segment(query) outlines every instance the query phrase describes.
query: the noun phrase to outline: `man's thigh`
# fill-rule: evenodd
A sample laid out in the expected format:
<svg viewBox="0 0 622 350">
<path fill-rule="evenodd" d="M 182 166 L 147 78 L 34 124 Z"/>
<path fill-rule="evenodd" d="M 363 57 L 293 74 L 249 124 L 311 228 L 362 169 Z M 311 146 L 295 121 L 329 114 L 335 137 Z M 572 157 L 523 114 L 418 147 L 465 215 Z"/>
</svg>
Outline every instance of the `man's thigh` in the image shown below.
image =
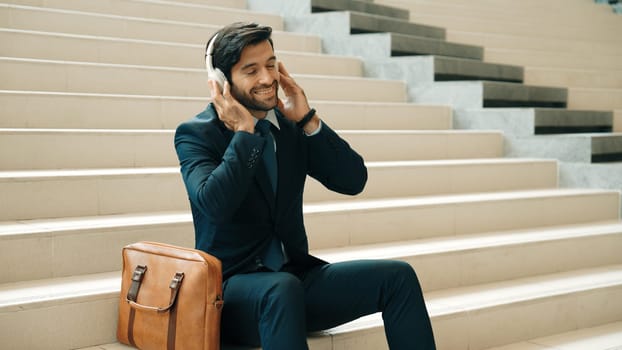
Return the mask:
<svg viewBox="0 0 622 350">
<path fill-rule="evenodd" d="M 259 346 L 261 338 L 260 334 L 266 335 L 280 332 L 284 332 L 305 339 L 304 309 L 303 290 L 299 279 L 290 273 L 282 272 L 259 272 L 255 273 L 234 275 L 225 282 L 223 290 L 224 307 L 223 308 L 221 326 L 224 341 Z"/>
<path fill-rule="evenodd" d="M 383 291 L 391 281 L 392 277 L 405 263 L 387 260 L 359 260 L 331 264 L 315 267 L 303 276 L 303 285 L 305 289 L 305 295 L 307 322 L 307 330 L 314 331 L 331 328 L 350 321 L 362 316 L 374 313 L 382 310 L 381 300 Z"/>
</svg>

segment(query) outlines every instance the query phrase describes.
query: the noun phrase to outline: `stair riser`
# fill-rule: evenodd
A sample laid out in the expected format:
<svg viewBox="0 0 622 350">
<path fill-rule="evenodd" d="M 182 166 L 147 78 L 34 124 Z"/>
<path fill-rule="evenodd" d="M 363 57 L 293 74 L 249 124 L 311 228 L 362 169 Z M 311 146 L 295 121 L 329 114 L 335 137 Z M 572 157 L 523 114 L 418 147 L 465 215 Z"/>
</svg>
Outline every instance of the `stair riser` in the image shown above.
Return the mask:
<svg viewBox="0 0 622 350">
<path fill-rule="evenodd" d="M 613 90 L 601 89 L 590 89 L 573 88 L 569 89 L 568 108 L 575 109 L 591 109 L 609 111 L 622 109 L 622 89 Z"/>
<path fill-rule="evenodd" d="M 69 217 L 174 210 L 188 210 L 188 200 L 181 176 L 176 170 L 164 173 L 141 174 L 122 176 L 98 176 L 43 178 L 24 178 L 0 182 L 5 204 L 0 215 L 0 220 L 24 220 L 42 218 Z M 375 198 L 484 192 L 501 190 L 505 191 L 556 187 L 556 163 L 549 163 L 528 164 L 522 163 L 515 164 L 448 166 L 405 166 L 384 168 L 375 166 L 368 168 L 369 177 L 365 191 L 356 198 Z M 315 180 L 309 179 L 305 192 L 305 202 L 310 203 L 320 201 L 328 201 L 352 198 L 327 190 Z"/>
<path fill-rule="evenodd" d="M 122 133 L 38 132 L 5 130 L 0 141 L 0 170 L 51 169 L 149 167 L 177 166 L 178 162 L 174 147 L 174 131 L 138 132 Z M 473 158 L 486 158 L 501 157 L 503 150 L 503 141 L 500 133 L 443 133 L 431 132 L 400 134 L 382 133 L 351 133 L 343 130 L 342 135 L 367 161 L 384 161 L 407 160 Z"/>
<path fill-rule="evenodd" d="M 391 154 L 391 159 L 412 160 L 457 159 L 480 158 L 492 158 L 501 157 L 503 153 L 503 139 L 502 134 L 493 133 L 457 134 L 423 134 L 413 135 L 406 134 L 384 135 L 360 135 L 343 132 L 342 137 L 368 161 L 387 159 L 386 155 Z"/>
<path fill-rule="evenodd" d="M 619 56 L 610 56 L 578 55 L 574 54 L 564 55 L 558 53 L 536 52 L 509 50 L 503 50 L 487 49 L 485 53 L 485 61 L 539 67 L 551 67 L 560 68 L 579 69 L 618 70 L 622 69 L 622 62 L 620 62 Z"/>
<path fill-rule="evenodd" d="M 55 35 L 44 35 L 36 33 L 25 33 L 5 31 L 0 31 L 0 41 L 7 43 L 0 48 L 0 56 L 88 62 L 172 67 L 204 69 L 205 65 L 203 58 L 205 51 L 205 45 L 181 45 L 134 41 L 114 40 L 105 40 L 94 37 L 74 37 Z M 277 50 L 276 54 L 279 60 L 283 62 L 291 73 L 302 74 L 334 75 L 349 76 L 362 76 L 362 64 L 359 59 L 353 58 L 298 54 L 291 52 Z"/>
<path fill-rule="evenodd" d="M 525 73 L 525 83 L 533 85 L 572 87 L 588 87 L 595 88 L 622 89 L 622 73 L 614 71 L 591 71 L 587 70 L 583 71 L 564 70 L 527 67 Z"/>
<path fill-rule="evenodd" d="M 192 221 L 182 223 L 119 227 L 115 228 L 74 230 L 27 235 L 23 238 L 3 239 L 0 243 L 3 253 L 0 259 L 4 266 L 11 267 L 0 272 L 0 283 L 4 283 L 96 273 L 121 270 L 121 249 L 128 244 L 145 240 L 172 244 L 180 246 L 194 247 L 194 232 Z"/>
<path fill-rule="evenodd" d="M 101 93 L 116 94 L 136 94 L 178 96 L 208 96 L 207 73 L 203 70 L 186 70 L 158 69 L 146 67 L 72 64 L 59 62 L 23 61 L 7 59 L 0 62 L 0 73 L 4 78 L 0 83 L 0 89 L 13 90 Z M 297 81 L 305 90 L 309 99 L 391 102 L 406 102 L 406 88 L 403 82 L 395 81 L 364 79 L 335 79 L 307 76 L 295 76 Z"/>
<path fill-rule="evenodd" d="M 55 350 L 73 349 L 100 344 L 116 342 L 116 327 L 118 315 L 118 291 L 104 295 L 100 295 L 73 302 L 68 302 L 53 306 L 25 310 L 17 312 L 0 313 L 0 336 L 3 340 L 3 347 L 10 349 Z"/>
<path fill-rule="evenodd" d="M 411 13 L 410 20 L 414 22 L 434 26 L 438 26 L 447 28 L 451 30 L 471 32 L 489 32 L 491 27 L 498 28 L 503 28 L 497 31 L 505 35 L 537 37 L 543 36 L 543 31 L 542 27 L 521 21 L 512 21 L 494 20 L 484 21 L 478 18 L 474 18 L 451 16 L 429 16 L 425 14 L 419 14 Z M 561 25 L 559 26 L 547 26 L 545 35 L 550 38 L 588 40 L 592 40 L 597 36 L 600 40 L 615 41 L 619 40 L 615 33 L 596 27 L 578 27 Z"/>
<path fill-rule="evenodd" d="M 557 165 L 553 162 L 539 162 L 537 163 L 498 164 L 448 165 L 428 165 L 404 167 L 368 167 L 369 178 L 364 191 L 356 198 L 385 198 L 409 196 L 415 196 L 503 191 L 509 191 L 526 189 L 553 188 L 557 187 Z M 325 190 L 321 184 L 313 179 L 309 178 L 305 190 L 305 201 L 331 201 L 337 199 L 350 199 L 351 197 Z"/>
<path fill-rule="evenodd" d="M 400 258 L 413 266 L 424 289 L 430 291 L 503 281 L 513 279 L 601 266 L 612 264 L 620 264 L 622 260 L 618 248 L 622 242 L 622 232 L 616 234 L 595 236 L 580 238 L 486 248 L 440 254 L 430 254 Z M 589 252 L 584 247 L 590 247 Z"/>
<path fill-rule="evenodd" d="M 345 213 L 341 212 L 306 213 L 305 223 L 313 248 L 320 249 L 341 246 L 370 244 L 423 238 L 527 228 L 531 227 L 576 224 L 597 221 L 617 220 L 619 216 L 619 197 L 616 193 L 584 196 L 541 197 L 529 199 L 505 199 L 467 203 L 427 204 L 385 209 L 359 210 Z"/>
<path fill-rule="evenodd" d="M 195 44 L 204 44 L 221 25 L 213 25 L 170 23 L 156 20 L 146 21 L 124 17 L 113 17 L 101 15 L 89 15 L 77 13 L 53 11 L 41 8 L 15 7 L 8 5 L 0 7 L 0 26 L 7 28 L 51 32 L 55 32 L 101 36 L 164 41 Z M 275 32 L 272 37 L 279 49 L 303 52 L 321 52 L 321 43 L 319 38 L 307 35 L 302 35 L 280 32 Z"/>
<path fill-rule="evenodd" d="M 112 177 L 89 177 L 82 179 L 52 179 L 45 181 L 37 181 L 0 184 L 4 194 L 13 200 L 1 203 L 2 211 L 1 220 L 25 220 L 41 218 L 70 217 L 119 214 L 154 211 L 188 210 L 189 206 L 185 189 L 180 174 L 172 174 L 165 176 L 151 176 L 118 178 Z M 29 200 L 26 194 L 33 196 Z M 37 202 L 32 202 L 35 197 Z"/>
<path fill-rule="evenodd" d="M 479 350 L 523 340 L 594 326 L 621 320 L 622 310 L 622 287 L 610 287 L 587 292 L 558 296 L 479 310 L 475 312 L 466 312 L 456 315 L 432 318 L 438 350 Z"/>
<path fill-rule="evenodd" d="M 621 320 L 622 302 L 617 301 L 609 304 L 605 301 L 622 297 L 622 287 L 614 287 L 582 293 L 575 293 L 496 307 L 444 316 L 437 316 L 432 312 L 431 318 L 438 350 L 479 350 L 516 341 L 573 330 L 579 327 L 588 327 Z M 382 327 L 374 327 L 333 335 L 333 349 L 370 350 L 388 349 L 385 339 L 385 334 Z M 584 312 L 593 315 L 589 321 L 583 320 Z"/>
<path fill-rule="evenodd" d="M 584 292 L 572 293 L 489 308 L 485 308 L 472 312 L 453 313 L 448 315 L 439 315 L 431 310 L 431 316 L 438 350 L 477 350 L 521 340 L 572 330 L 578 327 L 589 327 L 619 320 L 622 313 L 622 287 L 610 287 Z M 21 348 L 26 344 L 28 349 L 66 349 L 115 342 L 118 295 L 113 292 L 97 299 L 23 311 L 17 314 L 11 313 L 0 314 L 1 334 L 7 348 Z M 384 332 L 381 326 L 331 335 L 333 349 L 356 350 L 372 350 L 387 349 Z M 327 344 L 320 344 L 314 350 L 324 349 Z M 585 314 L 591 315 L 586 321 Z M 32 333 L 33 329 L 40 330 Z"/>
<path fill-rule="evenodd" d="M 118 0 L 108 0 L 104 2 L 80 1 L 46 0 L 43 5 L 48 8 L 87 12 L 121 16 L 148 18 L 152 19 L 171 20 L 202 24 L 207 23 L 214 25 L 227 25 L 234 22 L 255 22 L 271 26 L 276 30 L 283 30 L 282 19 L 278 16 L 240 10 L 214 7 L 209 8 L 193 6 L 174 6 L 155 3 Z M 35 0 L 9 0 L 3 2 L 29 6 L 40 6 L 41 1 Z"/>
<path fill-rule="evenodd" d="M 187 99 L 159 97 L 53 94 L 35 94 L 27 92 L 0 93 L 0 128 L 42 128 L 133 129 L 173 129 L 206 108 L 210 99 L 204 98 Z M 311 100 L 310 104 L 315 107 L 322 119 L 334 129 L 441 130 L 451 128 L 451 109 L 445 106 L 431 106 L 407 104 L 355 103 Z"/>
<path fill-rule="evenodd" d="M 425 291 L 470 286 L 544 274 L 621 263 L 622 259 L 617 248 L 622 242 L 622 232 L 593 236 L 509 245 L 429 253 L 413 251 L 411 256 L 365 256 L 366 259 L 397 259 L 410 263 L 415 269 Z M 129 227 L 122 227 L 111 229 L 58 232 L 11 240 L 1 240 L 0 245 L 6 253 L 0 258 L 4 266 L 12 268 L 1 271 L 0 278 L 2 283 L 114 271 L 121 270 L 120 251 L 126 245 L 138 241 L 149 240 L 190 247 L 195 246 L 192 222 L 177 224 Z M 585 245 L 590 247 L 589 253 L 585 251 Z M 320 251 L 319 257 L 333 261 L 329 258 L 322 256 Z"/>
<path fill-rule="evenodd" d="M 469 32 L 452 30 L 447 30 L 447 40 L 500 49 L 515 49 L 532 50 L 536 51 L 541 50 L 551 50 L 557 52 L 583 54 L 587 52 L 606 55 L 617 55 L 622 54 L 622 49 L 614 45 L 609 44 L 586 39 L 582 41 L 575 39 L 553 39 L 540 36 L 513 36 L 496 33 Z"/>
</svg>

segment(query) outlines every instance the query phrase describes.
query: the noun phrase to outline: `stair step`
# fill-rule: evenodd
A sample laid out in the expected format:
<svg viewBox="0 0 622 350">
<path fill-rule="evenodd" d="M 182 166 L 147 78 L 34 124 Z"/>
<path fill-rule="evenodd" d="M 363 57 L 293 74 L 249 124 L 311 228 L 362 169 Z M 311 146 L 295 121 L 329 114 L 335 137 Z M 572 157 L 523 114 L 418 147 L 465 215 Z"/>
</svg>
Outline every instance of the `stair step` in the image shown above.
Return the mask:
<svg viewBox="0 0 622 350">
<path fill-rule="evenodd" d="M 622 310 L 622 265 L 609 265 L 603 267 L 551 274 L 514 280 L 426 293 L 426 302 L 432 321 L 439 349 L 482 349 L 521 340 L 525 336 L 533 338 L 573 330 L 579 325 L 585 327 L 619 321 Z M 0 333 L 9 348 L 42 344 L 49 345 L 49 349 L 74 348 L 115 342 L 118 293 L 120 284 L 118 272 L 4 285 L 1 292 L 3 304 L 0 308 Z M 328 338 L 333 347 L 348 349 L 387 349 L 380 314 L 374 314 L 326 331 L 316 336 Z M 491 330 L 503 328 L 504 332 L 495 332 Z"/>
<path fill-rule="evenodd" d="M 620 43 L 620 38 L 606 26 L 598 26 L 594 25 L 580 26 L 565 25 L 551 26 L 549 22 L 532 23 L 522 20 L 516 20 L 516 16 L 511 20 L 507 20 L 498 18 L 492 19 L 485 19 L 469 17 L 456 13 L 454 14 L 450 13 L 437 16 L 412 12 L 410 16 L 411 21 L 428 25 L 444 27 L 450 30 L 456 30 L 468 32 L 489 32 L 494 28 L 499 33 L 510 35 L 567 39 L 590 40 L 596 38 L 600 41 L 608 41 L 614 43 Z M 557 9 L 550 8 L 546 10 L 549 14 L 556 14 Z M 581 21 L 575 21 L 576 24 Z"/>
<path fill-rule="evenodd" d="M 423 25 L 410 22 L 407 20 L 396 19 L 353 11 L 346 11 L 349 16 L 350 34 L 388 32 L 432 39 L 444 40 L 445 32 L 443 28 Z"/>
<path fill-rule="evenodd" d="M 338 246 L 368 244 L 482 232 L 519 229 L 530 227 L 577 224 L 596 221 L 619 220 L 619 194 L 614 191 L 563 189 L 565 190 L 546 190 L 490 193 L 467 195 L 439 196 L 339 202 L 305 205 L 305 223 L 312 247 L 318 249 Z"/>
<path fill-rule="evenodd" d="M 610 221 L 578 225 L 471 234 L 386 243 L 347 246 L 314 250 L 313 254 L 332 263 L 355 259 L 393 259 L 405 261 L 418 268 L 418 275 L 426 291 L 500 281 L 539 274 L 570 270 L 583 267 L 593 267 L 622 262 L 617 248 L 622 242 L 622 227 L 619 221 Z M 0 276 L 0 283 L 7 283 L 114 271 L 121 268 L 120 253 L 122 247 L 135 241 L 150 240 L 191 247 L 194 243 L 190 214 L 167 214 L 153 215 L 129 215 L 94 218 L 86 218 L 28 222 L 15 224 L 7 223 L 0 225 L 0 245 L 7 253 L 2 256 L 1 261 L 7 267 Z M 591 250 L 585 251 L 585 246 L 589 246 Z M 33 254 L 36 258 L 26 259 Z"/>
<path fill-rule="evenodd" d="M 371 162 L 367 163 L 369 177 L 365 190 L 356 197 L 369 199 L 387 197 L 420 196 L 501 191 L 506 191 L 553 188 L 557 187 L 557 166 L 554 160 L 532 159 L 493 158 L 487 159 L 412 161 L 384 162 Z M 348 196 L 337 195 L 324 189 L 320 183 L 311 178 L 307 182 L 305 192 L 305 201 L 309 202 L 318 201 L 328 201 L 338 199 L 352 199 Z"/>
<path fill-rule="evenodd" d="M 504 346 L 486 349 L 490 350 L 551 350 L 555 349 L 560 350 L 580 350 L 584 349 L 597 350 L 614 350 L 622 347 L 622 322 L 613 322 L 601 326 L 591 327 L 534 339 Z"/>
<path fill-rule="evenodd" d="M 208 102 L 205 98 L 193 98 L 169 96 L 112 95 L 100 94 L 0 90 L 0 128 L 51 128 L 74 129 L 78 128 L 93 129 L 171 129 L 205 109 Z M 310 104 L 316 108 L 324 121 L 336 129 L 379 129 L 436 130 L 451 129 L 452 112 L 449 106 L 399 103 L 329 101 L 311 100 Z"/>
<path fill-rule="evenodd" d="M 456 109 L 504 107 L 544 107 L 565 108 L 568 94 L 567 89 L 561 88 L 545 87 L 524 85 L 516 83 L 483 81 L 462 81 L 458 82 L 438 82 L 413 89 L 411 94 L 416 103 L 445 103 L 453 105 Z"/>
<path fill-rule="evenodd" d="M 6 170 L 61 169 L 143 167 L 173 166 L 179 164 L 173 146 L 174 130 L 168 130 L 44 129 L 0 129 L 0 169 Z M 503 136 L 500 132 L 443 130 L 437 131 L 359 130 L 345 130 L 338 133 L 368 161 L 423 160 L 442 159 L 489 158 L 500 157 L 503 152 Z"/>
<path fill-rule="evenodd" d="M 388 35 L 391 45 L 391 56 L 418 55 L 434 55 L 473 59 L 480 60 L 483 58 L 483 48 L 475 46 L 449 42 L 443 40 L 426 38 L 394 33 L 383 34 Z M 363 34 L 364 39 L 372 38 L 372 36 Z"/>
<path fill-rule="evenodd" d="M 445 81 L 478 80 L 509 82 L 520 83 L 523 79 L 523 68 L 521 67 L 489 63 L 470 59 L 423 55 L 424 56 L 411 56 L 368 58 L 365 62 L 365 72 L 367 76 L 388 79 L 404 80 L 410 82 L 409 90 L 414 91 L 425 89 L 429 85 L 435 82 Z"/>
<path fill-rule="evenodd" d="M 359 12 L 405 20 L 409 20 L 409 11 L 402 8 L 383 5 L 370 2 L 346 0 L 312 0 L 311 5 L 313 12 L 334 11 L 355 11 Z"/>
<path fill-rule="evenodd" d="M 605 54 L 596 55 L 589 53 L 566 53 L 552 52 L 541 50 L 497 49 L 490 49 L 486 48 L 484 57 L 486 61 L 535 67 L 549 67 L 579 69 L 589 69 L 622 70 L 621 55 L 603 55 Z"/>
<path fill-rule="evenodd" d="M 184 4 L 196 4 L 216 6 L 222 7 L 226 7 L 242 9 L 246 9 L 247 5 L 245 0 L 170 0 L 167 2 L 174 2 Z"/>
<path fill-rule="evenodd" d="M 4 78 L 0 83 L 0 90 L 18 90 L 120 94 L 132 94 L 199 97 L 209 95 L 206 79 L 207 74 L 204 69 L 191 69 L 107 64 L 11 58 L 0 58 L 0 73 Z M 305 88 L 306 95 L 311 99 L 392 102 L 405 102 L 407 98 L 405 82 L 364 78 L 303 75 L 292 74 L 298 83 Z"/>
<path fill-rule="evenodd" d="M 122 16 L 166 20 L 173 18 L 177 21 L 193 23 L 206 23 L 223 26 L 235 22 L 255 22 L 270 26 L 276 30 L 283 30 L 283 22 L 280 16 L 273 15 L 228 7 L 221 7 L 202 4 L 195 4 L 158 0 L 108 0 L 104 2 L 88 1 L 45 0 L 42 7 L 53 9 L 94 13 Z M 24 0 L 5 0 L 4 2 L 19 5 L 41 6 L 42 1 Z"/>
<path fill-rule="evenodd" d="M 487 80 L 492 81 L 523 82 L 523 68 L 518 66 L 491 63 L 468 59 L 455 58 L 438 56 L 434 56 L 434 75 L 436 81 L 457 80 Z"/>
<path fill-rule="evenodd" d="M 622 134 L 618 133 L 602 134 L 580 134 L 541 135 L 534 137 L 522 139 L 507 139 L 508 156 L 523 156 L 555 158 L 567 162 L 581 162 L 585 163 L 616 162 L 622 160 Z"/>
<path fill-rule="evenodd" d="M 492 48 L 505 49 L 542 50 L 548 50 L 552 52 L 582 53 L 589 52 L 596 54 L 610 54 L 608 55 L 622 54 L 622 48 L 617 45 L 612 45 L 606 42 L 598 41 L 587 39 L 580 40 L 576 39 L 549 38 L 541 36 L 511 35 L 502 33 L 486 31 L 484 32 L 470 32 L 454 30 L 451 29 L 446 31 L 447 40 L 488 47 Z"/>
<path fill-rule="evenodd" d="M 505 281 L 539 275 L 622 263 L 622 256 L 616 252 L 622 241 L 622 223 L 617 221 L 609 223 L 599 223 L 586 225 L 563 226 L 551 228 L 533 228 L 524 230 L 495 232 L 417 240 L 323 249 L 312 252 L 314 255 L 332 263 L 363 259 L 388 259 L 405 261 L 414 266 L 425 293 L 444 289 L 471 286 L 479 284 Z M 590 252 L 586 252 L 585 246 L 591 246 Z"/>
<path fill-rule="evenodd" d="M 202 58 L 205 52 L 205 44 L 189 44 L 83 35 L 4 29 L 0 29 L 0 40 L 7 43 L 0 48 L 0 56 L 19 58 L 25 58 L 102 63 L 190 68 L 204 69 L 205 65 Z M 361 60 L 353 57 L 335 56 L 311 53 L 302 53 L 276 50 L 276 54 L 280 61 L 284 62 L 290 73 L 353 76 L 362 76 L 363 69 Z"/>
<path fill-rule="evenodd" d="M 42 171 L 0 172 L 0 185 L 6 205 L 0 216 L 0 220 L 28 220 L 42 218 L 64 217 L 175 210 L 188 210 L 188 200 L 178 167 L 164 168 L 143 168 Z M 484 159 L 474 160 L 375 162 L 368 163 L 369 177 L 365 191 L 356 198 L 362 199 L 430 195 L 554 188 L 557 184 L 557 166 L 555 161 L 519 159 Z M 305 192 L 305 203 L 351 199 L 351 197 L 328 191 L 313 179 L 309 179 Z"/>
<path fill-rule="evenodd" d="M 483 109 L 469 109 L 459 110 L 454 113 L 454 119 L 455 127 L 459 129 L 480 129 L 484 127 L 503 131 L 506 136 L 519 137 L 532 136 L 536 134 L 584 133 L 611 132 L 613 128 L 613 113 L 601 111 L 555 109 L 541 108 L 487 108 Z"/>
<path fill-rule="evenodd" d="M 8 4 L 0 4 L 0 26 L 4 28 L 49 32 L 68 33 L 82 35 L 102 36 L 196 44 L 204 44 L 214 32 L 223 26 L 219 25 L 163 20 L 93 13 Z M 321 45 L 319 37 L 308 35 L 275 31 L 272 36 L 280 49 L 302 52 L 321 52 Z M 253 11 L 248 13 L 257 16 Z"/>
<path fill-rule="evenodd" d="M 609 110 L 622 109 L 622 89 L 609 89 L 587 88 L 570 88 L 568 91 L 568 108 L 577 109 L 588 109 Z"/>
<path fill-rule="evenodd" d="M 439 349 L 466 350 L 483 349 L 512 342 L 528 337 L 537 337 L 576 329 L 577 325 L 587 327 L 620 320 L 622 303 L 616 302 L 612 304 L 595 300 L 610 300 L 622 298 L 622 268 L 619 264 L 601 268 L 580 270 L 575 272 L 555 274 L 471 287 L 429 293 L 425 295 Z M 326 334 L 332 336 L 333 346 L 345 346 L 354 337 L 359 344 L 374 344 L 366 349 L 386 349 L 380 314 L 375 314 L 327 331 Z"/>
<path fill-rule="evenodd" d="M 525 83 L 535 85 L 558 86 L 577 88 L 592 88 L 615 89 L 622 89 L 622 70 L 593 70 L 575 69 L 527 67 L 525 70 Z"/>
</svg>

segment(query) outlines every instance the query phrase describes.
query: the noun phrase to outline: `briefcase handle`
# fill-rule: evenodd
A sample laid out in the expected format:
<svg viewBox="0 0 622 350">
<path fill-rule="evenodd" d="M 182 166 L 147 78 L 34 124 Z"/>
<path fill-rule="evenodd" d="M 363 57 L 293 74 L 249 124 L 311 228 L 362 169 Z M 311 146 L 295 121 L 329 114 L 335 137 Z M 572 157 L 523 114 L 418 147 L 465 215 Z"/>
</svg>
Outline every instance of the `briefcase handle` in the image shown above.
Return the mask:
<svg viewBox="0 0 622 350">
<path fill-rule="evenodd" d="M 137 298 L 141 283 L 147 270 L 147 266 L 143 265 L 137 265 L 132 276 L 132 281 L 126 297 L 126 302 L 128 302 L 131 307 L 145 311 L 152 311 L 160 313 L 167 312 L 174 307 L 180 287 L 184 277 L 184 272 L 177 272 L 173 277 L 169 286 L 171 290 L 171 296 L 169 306 L 162 308 L 163 307 L 150 306 L 137 303 Z"/>
</svg>

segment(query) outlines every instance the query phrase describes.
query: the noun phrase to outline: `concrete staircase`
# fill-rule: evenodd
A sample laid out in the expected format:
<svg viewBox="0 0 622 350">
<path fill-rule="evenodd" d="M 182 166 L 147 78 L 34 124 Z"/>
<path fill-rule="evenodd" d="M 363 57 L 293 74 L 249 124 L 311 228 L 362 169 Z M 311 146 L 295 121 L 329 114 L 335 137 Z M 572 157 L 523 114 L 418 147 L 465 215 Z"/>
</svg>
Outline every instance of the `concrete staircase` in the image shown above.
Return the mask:
<svg viewBox="0 0 622 350">
<path fill-rule="evenodd" d="M 205 0 L 201 1 L 119 0 L 95 1 L 46 0 L 17 0 L 0 3 L 0 100 L 0 264 L 0 338 L 7 349 L 125 349 L 115 341 L 121 247 L 137 240 L 152 240 L 193 247 L 192 223 L 172 144 L 174 126 L 203 109 L 208 101 L 202 58 L 205 41 L 221 24 L 248 19 L 273 25 L 277 55 L 293 73 L 325 120 L 366 157 L 370 175 L 366 192 L 355 198 L 332 194 L 310 180 L 305 195 L 305 219 L 313 252 L 330 261 L 364 258 L 387 258 L 407 261 L 415 267 L 423 285 L 439 349 L 483 349 L 515 343 L 511 348 L 527 349 L 538 344 L 554 347 L 567 338 L 582 341 L 588 349 L 605 349 L 622 345 L 622 229 L 619 192 L 610 190 L 558 188 L 558 161 L 539 158 L 504 158 L 504 135 L 498 130 L 452 130 L 452 109 L 447 105 L 410 103 L 414 94 L 438 87 L 434 80 L 481 79 L 464 90 L 489 104 L 538 103 L 551 108 L 566 104 L 564 89 L 522 86 L 522 67 L 481 62 L 483 49 L 463 44 L 443 45 L 444 30 L 433 26 L 399 22 L 387 18 L 409 18 L 403 10 L 362 1 L 311 1 L 316 15 L 300 14 L 324 23 L 357 23 L 346 53 L 326 55 L 342 39 L 288 32 L 288 18 L 248 11 L 244 1 Z M 311 349 L 382 349 L 386 347 L 380 315 L 373 315 L 310 337 Z M 370 65 L 386 71 L 410 65 L 413 75 L 427 76 L 428 87 L 407 85 L 402 79 L 372 78 Z M 380 40 L 404 64 L 385 63 L 389 57 L 356 58 L 351 55 Z M 552 111 L 535 109 L 540 127 L 548 127 Z M 289 2 L 294 15 L 304 1 Z M 394 28 L 391 34 L 369 33 Z M 350 26 L 341 37 L 350 37 Z M 569 121 L 573 112 L 562 112 Z M 413 58 L 411 54 L 435 55 Z M 411 30 L 425 37 L 412 37 Z"/>
<path fill-rule="evenodd" d="M 508 1 L 492 2 L 484 0 L 465 2 L 454 0 L 439 2 L 424 0 L 376 0 L 377 4 L 399 6 L 410 11 L 408 19 L 419 24 L 446 28 L 446 40 L 467 44 L 483 46 L 485 62 L 524 66 L 524 83 L 567 88 L 567 107 L 575 113 L 565 125 L 572 128 L 558 128 L 557 132 L 570 133 L 582 132 L 584 135 L 544 136 L 537 129 L 529 134 L 517 123 L 510 122 L 513 117 L 523 113 L 521 119 L 537 121 L 539 112 L 534 110 L 496 111 L 485 112 L 471 106 L 456 104 L 454 128 L 474 128 L 491 127 L 490 122 L 508 136 L 506 154 L 512 156 L 551 157 L 560 159 L 560 185 L 564 187 L 582 187 L 622 189 L 622 168 L 619 155 L 620 148 L 615 145 L 622 129 L 622 39 L 619 34 L 622 30 L 620 18 L 607 6 L 601 6 L 586 0 Z M 585 156 L 589 149 L 598 149 L 591 158 Z M 580 156 L 574 157 L 573 152 L 582 148 Z M 556 124 L 561 124 L 559 115 Z"/>
</svg>

